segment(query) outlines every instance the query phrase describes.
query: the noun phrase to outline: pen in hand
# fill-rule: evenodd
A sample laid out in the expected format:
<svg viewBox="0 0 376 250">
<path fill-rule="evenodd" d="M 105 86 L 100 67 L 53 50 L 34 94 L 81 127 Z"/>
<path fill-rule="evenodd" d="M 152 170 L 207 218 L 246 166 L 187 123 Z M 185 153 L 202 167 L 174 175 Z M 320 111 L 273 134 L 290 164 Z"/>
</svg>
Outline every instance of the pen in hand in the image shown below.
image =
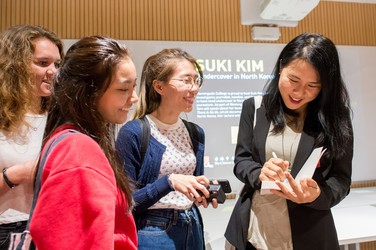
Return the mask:
<svg viewBox="0 0 376 250">
<path fill-rule="evenodd" d="M 275 152 L 273 150 L 272 155 L 273 158 L 278 158 Z M 291 172 L 291 169 L 289 168 L 288 167 L 287 172 Z M 290 163 L 289 164 L 290 166 Z"/>
</svg>

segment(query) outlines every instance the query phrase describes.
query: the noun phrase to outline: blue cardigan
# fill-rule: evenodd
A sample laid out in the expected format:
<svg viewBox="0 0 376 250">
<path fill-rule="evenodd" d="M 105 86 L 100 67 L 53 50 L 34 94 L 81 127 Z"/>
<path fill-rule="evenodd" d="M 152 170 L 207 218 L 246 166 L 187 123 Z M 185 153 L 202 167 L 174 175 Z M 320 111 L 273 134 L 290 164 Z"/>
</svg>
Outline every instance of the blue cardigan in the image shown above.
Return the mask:
<svg viewBox="0 0 376 250">
<path fill-rule="evenodd" d="M 116 142 L 116 148 L 124 168 L 130 178 L 134 181 L 135 189 L 133 193 L 133 197 L 135 202 L 134 215 L 138 215 L 146 210 L 155 203 L 170 192 L 174 191 L 169 183 L 167 174 L 164 177 L 158 179 L 162 157 L 166 149 L 164 145 L 157 141 L 154 137 L 150 136 L 149 144 L 146 152 L 144 158 L 142 165 L 140 167 L 141 161 L 141 143 L 142 133 L 141 128 L 138 122 L 133 120 L 126 123 L 120 130 Z M 196 176 L 203 175 L 204 171 L 204 166 L 203 162 L 205 145 L 200 142 L 194 141 L 191 143 L 198 143 L 198 148 L 195 153 L 196 157 L 196 168 L 194 174 Z M 204 142 L 204 130 L 199 126 L 199 133 Z"/>
</svg>

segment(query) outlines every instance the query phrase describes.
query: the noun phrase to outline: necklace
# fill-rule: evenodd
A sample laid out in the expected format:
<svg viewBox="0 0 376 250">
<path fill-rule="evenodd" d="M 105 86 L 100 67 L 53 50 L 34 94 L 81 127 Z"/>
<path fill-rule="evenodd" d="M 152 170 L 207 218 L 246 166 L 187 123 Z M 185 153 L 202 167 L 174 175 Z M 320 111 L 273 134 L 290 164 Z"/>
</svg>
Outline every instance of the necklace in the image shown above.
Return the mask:
<svg viewBox="0 0 376 250">
<path fill-rule="evenodd" d="M 44 115 L 28 115 L 27 113 L 26 118 L 29 124 L 29 128 L 33 131 L 35 132 L 39 129 L 43 127 L 44 130 L 44 126 L 47 117 Z"/>
</svg>

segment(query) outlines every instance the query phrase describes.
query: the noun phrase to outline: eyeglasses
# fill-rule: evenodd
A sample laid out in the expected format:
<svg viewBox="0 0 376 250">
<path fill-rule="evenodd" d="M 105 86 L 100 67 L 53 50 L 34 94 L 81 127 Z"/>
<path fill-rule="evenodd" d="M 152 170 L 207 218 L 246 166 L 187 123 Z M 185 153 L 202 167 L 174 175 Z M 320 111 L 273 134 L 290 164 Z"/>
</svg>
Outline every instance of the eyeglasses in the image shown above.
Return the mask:
<svg viewBox="0 0 376 250">
<path fill-rule="evenodd" d="M 200 77 L 194 78 L 190 76 L 188 76 L 182 79 L 172 79 L 170 80 L 175 80 L 183 82 L 186 85 L 190 87 L 188 88 L 192 88 L 194 86 L 192 85 L 197 85 L 199 89 L 200 87 L 201 89 L 201 87 L 203 83 L 203 78 Z"/>
</svg>

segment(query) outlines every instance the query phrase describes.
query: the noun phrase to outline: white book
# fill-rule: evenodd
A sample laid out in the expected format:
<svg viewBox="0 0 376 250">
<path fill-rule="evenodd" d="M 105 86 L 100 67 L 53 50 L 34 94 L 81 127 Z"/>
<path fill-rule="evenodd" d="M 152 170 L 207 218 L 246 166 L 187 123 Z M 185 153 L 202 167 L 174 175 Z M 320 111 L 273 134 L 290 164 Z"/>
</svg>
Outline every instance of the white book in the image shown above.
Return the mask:
<svg viewBox="0 0 376 250">
<path fill-rule="evenodd" d="M 300 183 L 300 180 L 304 178 L 311 178 L 313 175 L 317 165 L 321 157 L 325 151 L 326 149 L 323 150 L 323 146 L 318 148 L 314 149 L 309 157 L 295 178 L 296 183 Z M 274 182 L 276 181 L 262 181 L 262 183 L 260 193 L 261 195 L 270 194 L 271 194 L 270 189 L 280 190 L 279 186 Z M 286 178 L 284 184 L 287 187 L 291 189 L 289 183 Z"/>
</svg>

